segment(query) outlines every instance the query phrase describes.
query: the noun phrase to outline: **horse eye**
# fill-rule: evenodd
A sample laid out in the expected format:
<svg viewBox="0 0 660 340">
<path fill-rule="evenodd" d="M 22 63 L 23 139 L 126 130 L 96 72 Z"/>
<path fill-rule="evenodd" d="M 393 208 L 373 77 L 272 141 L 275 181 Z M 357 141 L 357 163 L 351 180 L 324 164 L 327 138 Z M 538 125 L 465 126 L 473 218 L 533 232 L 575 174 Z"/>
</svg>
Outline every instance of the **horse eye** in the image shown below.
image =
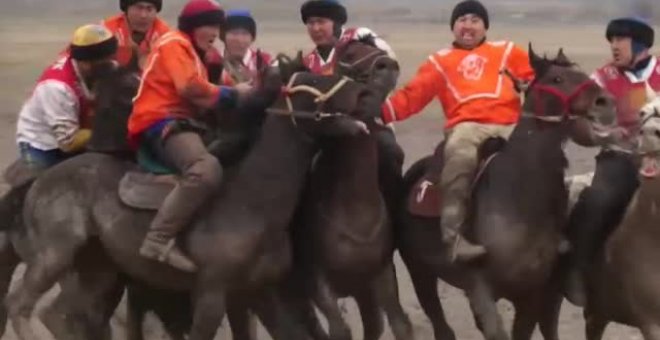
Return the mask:
<svg viewBox="0 0 660 340">
<path fill-rule="evenodd" d="M 553 79 L 554 83 L 557 83 L 558 84 L 563 82 L 563 78 L 559 76 L 558 76 Z"/>
<path fill-rule="evenodd" d="M 655 130 L 654 133 L 656 137 L 660 138 L 660 130 Z"/>
</svg>

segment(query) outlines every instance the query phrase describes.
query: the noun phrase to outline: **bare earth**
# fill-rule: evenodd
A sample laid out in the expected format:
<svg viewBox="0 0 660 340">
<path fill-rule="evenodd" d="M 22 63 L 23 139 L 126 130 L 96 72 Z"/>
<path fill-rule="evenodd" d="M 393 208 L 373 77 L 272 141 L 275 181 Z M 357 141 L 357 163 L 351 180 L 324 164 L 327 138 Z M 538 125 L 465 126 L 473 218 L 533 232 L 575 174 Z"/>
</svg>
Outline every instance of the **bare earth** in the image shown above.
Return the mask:
<svg viewBox="0 0 660 340">
<path fill-rule="evenodd" d="M 57 52 L 63 48 L 70 33 L 77 25 L 85 23 L 85 16 L 77 16 L 64 19 L 18 17 L 3 17 L 0 23 L 0 41 L 4 42 L 0 56 L 0 143 L 0 169 L 5 167 L 17 156 L 14 141 L 16 116 L 23 101 L 28 95 L 36 78 L 43 68 L 54 59 Z M 555 54 L 559 47 L 564 47 L 567 54 L 589 72 L 606 60 L 608 51 L 603 35 L 604 26 L 565 26 L 559 29 L 546 26 L 523 26 L 494 24 L 489 39 L 508 38 L 524 46 L 532 39 L 536 50 Z M 431 53 L 448 44 L 450 37 L 447 24 L 387 24 L 381 21 L 373 24 L 368 21 L 361 24 L 371 27 L 387 39 L 397 52 L 402 68 L 401 84 L 413 75 L 418 65 Z M 397 135 L 406 152 L 406 166 L 430 152 L 441 137 L 442 115 L 438 105 L 433 103 L 424 113 L 408 121 L 397 125 Z M 259 44 L 266 50 L 276 52 L 291 52 L 300 48 L 309 48 L 303 29 L 297 22 L 288 24 L 274 21 L 262 24 L 259 35 Z M 483 339 L 475 326 L 463 293 L 439 281 L 438 288 L 449 321 L 457 333 L 459 339 Z M 397 258 L 402 303 L 414 323 L 417 339 L 432 339 L 431 327 L 414 294 L 406 269 Z M 584 339 L 584 324 L 581 311 L 566 302 L 561 313 L 560 335 L 564 339 Z M 567 148 L 571 159 L 571 172 L 577 173 L 591 170 L 596 150 L 588 150 L 569 144 Z M 608 330 L 604 339 L 642 339 L 638 331 L 614 324 Z M 354 303 L 346 300 L 347 317 L 350 321 L 356 337 L 361 336 L 361 327 Z M 122 304 L 113 320 L 117 339 L 124 338 L 123 326 L 125 312 Z M 154 339 L 165 338 L 158 323 L 150 319 L 145 329 Z M 513 311 L 508 303 L 501 303 L 500 309 L 509 324 Z M 223 326 L 217 338 L 228 338 L 227 327 Z M 10 329 L 4 340 L 17 339 Z M 383 339 L 393 339 L 389 331 Z M 51 337 L 44 330 L 44 340 Z M 89 21 L 97 21 L 96 17 L 87 17 Z M 269 339 L 262 331 L 261 339 Z M 175 22 L 170 15 L 169 22 Z M 537 334 L 534 339 L 542 338 Z"/>
</svg>

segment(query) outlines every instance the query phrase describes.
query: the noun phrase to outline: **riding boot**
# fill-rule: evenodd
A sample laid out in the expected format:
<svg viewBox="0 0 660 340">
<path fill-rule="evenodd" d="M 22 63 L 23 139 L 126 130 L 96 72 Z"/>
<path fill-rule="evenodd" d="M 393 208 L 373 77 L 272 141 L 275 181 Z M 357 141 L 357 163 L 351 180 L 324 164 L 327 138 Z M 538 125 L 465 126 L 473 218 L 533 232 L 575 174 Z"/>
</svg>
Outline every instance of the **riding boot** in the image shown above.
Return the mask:
<svg viewBox="0 0 660 340">
<path fill-rule="evenodd" d="M 467 262 L 479 258 L 487 253 L 486 248 L 480 245 L 473 244 L 461 235 L 461 230 L 465 220 L 465 208 L 462 206 L 445 206 L 442 211 L 441 224 L 442 238 L 444 249 L 447 249 L 448 260 L 453 263 L 457 260 L 461 262 Z"/>
<path fill-rule="evenodd" d="M 173 165 L 181 171 L 182 177 L 173 191 L 167 196 L 153 221 L 140 249 L 140 254 L 145 257 L 167 263 L 176 268 L 188 272 L 194 272 L 198 268 L 176 245 L 176 234 L 188 225 L 197 211 L 215 191 L 220 184 L 221 168 L 218 160 L 207 152 L 200 136 L 192 132 L 182 132 L 169 137 L 164 144 L 164 153 Z"/>
</svg>

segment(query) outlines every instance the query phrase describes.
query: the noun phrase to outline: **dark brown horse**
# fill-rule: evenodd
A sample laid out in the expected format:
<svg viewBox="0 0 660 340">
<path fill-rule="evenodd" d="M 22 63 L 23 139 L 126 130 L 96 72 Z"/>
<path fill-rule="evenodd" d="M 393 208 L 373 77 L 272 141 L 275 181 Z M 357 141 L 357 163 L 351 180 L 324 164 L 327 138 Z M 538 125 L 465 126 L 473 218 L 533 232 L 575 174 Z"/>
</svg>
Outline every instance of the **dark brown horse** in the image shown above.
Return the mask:
<svg viewBox="0 0 660 340">
<path fill-rule="evenodd" d="M 383 331 L 382 311 L 385 310 L 397 339 L 412 339 L 412 327 L 398 300 L 398 289 L 392 258 L 394 248 L 392 223 L 379 182 L 379 157 L 376 136 L 387 128 L 378 125 L 372 120 L 367 123 L 371 133 L 363 136 L 324 141 L 321 152 L 315 163 L 295 231 L 296 257 L 296 268 L 299 279 L 304 281 L 303 289 L 328 320 L 330 339 L 352 339 L 350 330 L 344 321 L 337 303 L 340 297 L 352 296 L 357 301 L 363 321 L 364 339 L 379 339 Z M 374 98 L 374 109 L 379 112 L 382 101 L 396 83 L 399 71 L 398 64 L 375 46 L 372 39 L 366 38 L 359 41 L 354 41 L 338 48 L 338 63 L 337 72 L 366 83 L 373 90 L 379 92 Z"/>
<path fill-rule="evenodd" d="M 288 225 L 315 148 L 315 138 L 319 135 L 360 133 L 364 127 L 345 115 L 320 116 L 308 113 L 317 109 L 316 96 L 303 92 L 291 96 L 293 112 L 286 110 L 287 116 L 273 115 L 267 116 L 261 135 L 250 153 L 241 163 L 237 172 L 217 194 L 181 241 L 201 268 L 197 275 L 186 275 L 166 266 L 140 258 L 136 251 L 154 212 L 129 208 L 119 198 L 117 192 L 118 184 L 126 172 L 134 167 L 133 163 L 106 154 L 90 153 L 72 159 L 53 167 L 38 179 L 28 193 L 25 209 L 26 227 L 35 255 L 28 260 L 28 266 L 22 286 L 8 298 L 8 304 L 17 334 L 24 339 L 35 339 L 27 321 L 37 299 L 69 269 L 77 258 L 76 253 L 92 239 L 97 238 L 115 263 L 127 274 L 155 287 L 184 290 L 194 288 L 195 298 L 191 339 L 211 339 L 225 313 L 228 296 L 246 298 L 246 304 L 261 312 L 262 320 L 278 339 L 298 339 L 296 328 L 275 326 L 286 325 L 287 315 L 276 310 L 278 305 L 268 290 L 287 269 L 290 261 Z M 333 112 L 351 112 L 361 115 L 359 101 L 364 88 L 356 83 L 349 82 L 326 101 L 326 107 Z M 326 92 L 338 82 L 336 78 L 301 74 L 294 85 L 309 85 Z M 270 94 L 279 93 L 280 86 L 266 86 Z M 98 287 L 109 284 L 105 282 L 91 281 Z"/>
<path fill-rule="evenodd" d="M 411 275 L 420 304 L 433 324 L 436 339 L 455 339 L 454 333 L 445 320 L 436 287 L 437 277 L 466 291 L 477 325 L 487 340 L 509 340 L 496 307 L 496 301 L 501 298 L 509 299 L 517 309 L 513 329 L 513 339 L 530 339 L 537 322 L 545 339 L 557 340 L 557 317 L 562 298 L 554 274 L 556 262 L 559 256 L 566 216 L 567 192 L 564 182 L 564 173 L 568 163 L 562 148 L 568 137 L 583 143 L 592 132 L 614 123 L 614 107 L 611 99 L 581 71 L 577 70 L 561 51 L 555 60 L 537 57 L 530 48 L 530 61 L 536 72 L 536 79 L 528 88 L 521 118 L 509 140 L 487 166 L 475 184 L 471 201 L 467 236 L 485 246 L 489 253 L 482 262 L 467 266 L 451 265 L 443 260 L 448 250 L 442 248 L 438 218 L 422 217 L 409 212 L 407 204 L 403 205 L 399 235 L 399 249 Z M 414 164 L 405 176 L 406 192 L 411 192 L 420 178 L 425 175 L 433 158 L 429 157 Z M 491 139 L 482 146 L 482 156 L 487 157 L 486 147 L 500 144 Z"/>
<path fill-rule="evenodd" d="M 660 179 L 660 115 L 656 112 L 642 117 L 643 121 L 640 138 L 640 151 L 642 158 L 640 173 L 640 186 L 629 205 L 621 223 L 609 237 L 589 268 L 587 275 L 588 296 L 584 312 L 586 322 L 586 339 L 591 340 L 600 340 L 609 322 L 617 322 L 639 328 L 646 340 L 660 340 L 660 269 L 658 265 L 660 237 Z"/>
</svg>

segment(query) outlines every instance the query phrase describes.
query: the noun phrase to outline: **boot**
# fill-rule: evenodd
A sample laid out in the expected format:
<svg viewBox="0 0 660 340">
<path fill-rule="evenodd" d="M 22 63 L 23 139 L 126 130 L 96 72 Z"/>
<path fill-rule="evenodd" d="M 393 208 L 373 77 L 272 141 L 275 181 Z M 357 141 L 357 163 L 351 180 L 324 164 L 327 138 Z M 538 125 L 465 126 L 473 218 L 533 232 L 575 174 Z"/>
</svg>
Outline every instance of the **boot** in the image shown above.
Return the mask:
<svg viewBox="0 0 660 340">
<path fill-rule="evenodd" d="M 150 229 L 146 236 L 139 251 L 140 255 L 146 258 L 169 264 L 173 267 L 186 272 L 194 272 L 197 270 L 197 266 L 180 250 L 176 244 L 176 240 L 173 235 L 168 235 L 160 231 L 151 231 Z"/>
<path fill-rule="evenodd" d="M 459 233 L 458 228 L 446 226 L 442 225 L 443 243 L 444 247 L 448 252 L 448 258 L 451 263 L 458 261 L 461 262 L 467 262 L 478 258 L 484 256 L 487 252 L 486 248 L 481 245 L 477 245 L 472 243 L 467 240 Z"/>
<path fill-rule="evenodd" d="M 584 274 L 579 268 L 575 266 L 571 266 L 568 271 L 565 282 L 564 293 L 566 298 L 573 304 L 580 307 L 585 307 L 587 298 L 586 295 L 586 288 Z"/>
</svg>

